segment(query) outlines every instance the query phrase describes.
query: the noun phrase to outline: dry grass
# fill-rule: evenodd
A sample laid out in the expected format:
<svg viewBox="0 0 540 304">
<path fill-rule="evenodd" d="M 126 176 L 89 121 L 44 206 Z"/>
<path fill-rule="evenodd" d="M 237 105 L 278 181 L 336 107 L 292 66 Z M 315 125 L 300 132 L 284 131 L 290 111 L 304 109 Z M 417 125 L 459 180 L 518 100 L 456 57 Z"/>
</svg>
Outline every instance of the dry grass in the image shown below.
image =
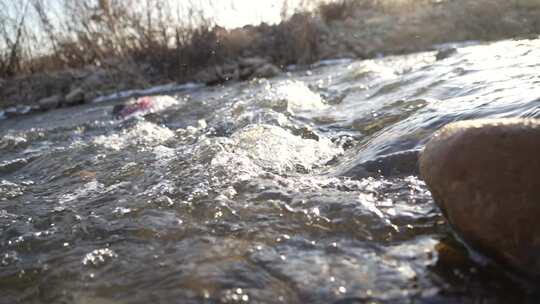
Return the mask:
<svg viewBox="0 0 540 304">
<path fill-rule="evenodd" d="M 409 21 L 413 28 L 401 28 L 380 38 L 392 49 L 392 43 L 413 49 L 418 48 L 410 43 L 425 45 L 451 40 L 476 39 L 496 39 L 509 36 L 520 31 L 519 25 L 500 17 L 509 11 L 517 11 L 521 7 L 531 10 L 526 4 L 535 0 L 456 0 L 444 2 L 444 11 L 437 9 L 432 0 L 340 0 L 336 1 L 304 0 L 303 7 L 317 7 L 314 12 L 300 12 L 276 26 L 249 26 L 242 29 L 228 30 L 215 26 L 213 22 L 204 18 L 201 12 L 194 10 L 179 12 L 171 8 L 166 0 L 20 0 L 0 0 L 0 79 L 43 72 L 94 67 L 116 70 L 112 75 L 142 75 L 139 83 L 173 80 L 183 81 L 204 67 L 233 61 L 240 56 L 257 56 L 270 58 L 278 65 L 309 63 L 318 59 L 323 33 L 319 17 L 327 24 L 344 19 L 356 21 L 358 11 L 376 11 L 383 15 L 395 16 L 395 25 L 400 26 L 397 19 L 408 19 L 408 15 L 418 17 L 418 12 L 427 7 L 433 7 L 420 22 L 433 19 L 429 26 L 418 26 Z M 354 30 L 363 37 L 361 33 L 380 32 L 376 29 L 360 28 Z M 287 2 L 283 0 L 283 17 L 287 16 Z M 366 40 L 359 42 L 370 46 L 375 45 Z M 540 28 L 540 22 L 535 22 L 531 27 Z M 444 33 L 446 28 L 453 30 Z M 382 28 L 381 32 L 389 30 Z"/>
<path fill-rule="evenodd" d="M 252 55 L 272 58 L 277 64 L 306 63 L 314 60 L 315 56 L 317 30 L 309 13 L 301 13 L 277 26 L 248 27 L 230 31 L 215 25 L 212 21 L 204 18 L 201 12 L 193 10 L 175 13 L 166 0 L 126 0 L 122 1 L 106 0 L 58 0 L 56 9 L 52 8 L 50 0 L 26 0 L 22 1 L 0 0 L 0 78 L 9 78 L 22 75 L 67 69 L 78 69 L 90 66 L 118 70 L 123 65 L 135 67 L 150 67 L 159 78 L 171 80 L 186 80 L 197 71 L 204 67 L 227 62 L 243 55 Z M 148 72 L 140 70 L 141 75 Z"/>
<path fill-rule="evenodd" d="M 346 18 L 350 12 L 350 1 L 346 1 L 342 0 L 344 1 L 324 3 L 319 6 L 319 12 L 321 16 L 326 23 L 337 20 L 342 20 Z"/>
<path fill-rule="evenodd" d="M 342 20 L 354 16 L 355 11 L 360 10 L 377 9 L 382 10 L 391 9 L 389 8 L 404 9 L 398 7 L 402 5 L 402 0 L 353 0 L 336 0 L 338 1 L 324 2 L 319 2 L 317 6 L 317 12 L 326 23 Z"/>
<path fill-rule="evenodd" d="M 91 65 L 104 67 L 120 62 L 142 62 L 150 64 L 167 78 L 177 78 L 187 74 L 197 67 L 215 63 L 230 55 L 235 49 L 229 49 L 220 40 L 220 28 L 214 26 L 209 20 L 205 20 L 199 12 L 191 11 L 184 15 L 173 15 L 173 11 L 164 0 L 127 1 L 101 1 L 83 0 L 76 1 L 66 0 L 58 1 L 60 10 L 54 10 L 46 0 L 21 1 L 0 0 L 0 77 L 9 77 L 24 74 L 69 68 L 79 68 Z"/>
</svg>

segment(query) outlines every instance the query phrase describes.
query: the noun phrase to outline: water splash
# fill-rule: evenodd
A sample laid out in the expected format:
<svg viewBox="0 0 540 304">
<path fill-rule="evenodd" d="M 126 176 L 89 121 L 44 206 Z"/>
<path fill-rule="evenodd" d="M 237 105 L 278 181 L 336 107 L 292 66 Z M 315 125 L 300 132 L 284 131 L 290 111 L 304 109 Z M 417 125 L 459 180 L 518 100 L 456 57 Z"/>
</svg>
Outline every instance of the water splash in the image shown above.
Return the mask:
<svg viewBox="0 0 540 304">
<path fill-rule="evenodd" d="M 416 175 L 415 165 L 419 150 L 433 132 L 447 122 L 469 118 L 514 116 L 535 117 L 538 113 L 539 91 L 537 39 L 458 47 L 458 52 L 445 60 L 435 61 L 434 52 L 361 61 L 324 62 L 308 71 L 297 70 L 279 78 L 189 90 L 172 97 L 159 97 L 155 114 L 118 121 L 111 119 L 112 104 L 101 103 L 68 108 L 0 123 L 0 277 L 5 302 L 89 302 L 273 302 L 291 303 L 370 302 L 506 302 L 529 297 L 524 288 L 488 265 L 475 263 L 454 239 L 424 184 Z"/>
</svg>

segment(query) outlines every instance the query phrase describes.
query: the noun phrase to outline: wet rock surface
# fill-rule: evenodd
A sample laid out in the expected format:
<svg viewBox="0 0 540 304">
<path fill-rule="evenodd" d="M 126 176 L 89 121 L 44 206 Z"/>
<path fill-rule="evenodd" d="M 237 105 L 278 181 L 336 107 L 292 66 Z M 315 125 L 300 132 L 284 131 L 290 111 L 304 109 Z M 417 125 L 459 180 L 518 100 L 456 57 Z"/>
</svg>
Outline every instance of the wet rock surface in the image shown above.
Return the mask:
<svg viewBox="0 0 540 304">
<path fill-rule="evenodd" d="M 538 220 L 540 213 L 540 180 L 538 176 L 540 169 L 540 120 L 526 119 L 498 119 L 465 121 L 449 124 L 435 134 L 426 147 L 420 158 L 420 171 L 432 193 L 434 199 L 440 207 L 451 225 L 466 243 L 487 256 L 528 276 L 540 278 L 540 226 Z"/>
<path fill-rule="evenodd" d="M 278 75 L 282 70 L 272 63 L 271 64 L 269 59 L 258 57 L 242 57 L 235 61 L 221 65 L 211 66 L 204 69 L 195 74 L 194 79 L 198 82 L 208 85 L 214 85 L 223 83 L 229 81 L 247 80 L 255 77 L 262 78 L 270 78 Z"/>
<path fill-rule="evenodd" d="M 279 68 L 272 64 L 266 64 L 258 68 L 253 74 L 257 77 L 264 78 L 268 78 L 273 77 L 279 74 L 281 71 Z"/>
<path fill-rule="evenodd" d="M 68 105 L 73 105 L 80 104 L 84 103 L 84 92 L 81 88 L 77 88 L 73 90 L 70 93 L 66 95 L 65 100 L 65 104 Z"/>
<path fill-rule="evenodd" d="M 59 107 L 60 105 L 63 101 L 63 97 L 60 95 L 55 95 L 50 97 L 49 97 L 39 100 L 38 104 L 41 110 L 45 110 L 44 111 L 53 109 Z"/>
<path fill-rule="evenodd" d="M 447 47 L 449 48 L 444 48 L 439 50 L 436 54 L 436 56 L 435 54 L 436 60 L 443 60 L 448 58 L 456 54 L 457 54 L 457 49 L 453 47 Z"/>
</svg>

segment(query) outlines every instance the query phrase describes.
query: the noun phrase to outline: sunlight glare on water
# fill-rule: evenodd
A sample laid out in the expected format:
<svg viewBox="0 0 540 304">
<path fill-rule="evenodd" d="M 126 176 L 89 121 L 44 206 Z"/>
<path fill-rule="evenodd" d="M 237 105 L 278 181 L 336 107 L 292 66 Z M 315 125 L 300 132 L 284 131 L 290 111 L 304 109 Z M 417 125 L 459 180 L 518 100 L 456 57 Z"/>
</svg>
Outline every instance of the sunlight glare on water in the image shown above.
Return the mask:
<svg viewBox="0 0 540 304">
<path fill-rule="evenodd" d="M 540 63 L 538 40 L 520 40 L 458 47 L 457 53 L 437 62 L 433 52 L 360 61 L 343 60 L 314 65 L 309 73 L 299 69 L 272 79 L 197 88 L 159 99 L 159 108 L 118 121 L 111 116 L 113 103 L 98 103 L 0 122 L 0 264 L 1 302 L 62 303 L 200 303 L 366 303 L 449 303 L 502 303 L 523 298 L 525 288 L 491 266 L 475 263 L 453 236 L 416 169 L 417 154 L 434 131 L 450 121 L 482 117 L 537 117 L 540 98 L 538 70 Z"/>
</svg>

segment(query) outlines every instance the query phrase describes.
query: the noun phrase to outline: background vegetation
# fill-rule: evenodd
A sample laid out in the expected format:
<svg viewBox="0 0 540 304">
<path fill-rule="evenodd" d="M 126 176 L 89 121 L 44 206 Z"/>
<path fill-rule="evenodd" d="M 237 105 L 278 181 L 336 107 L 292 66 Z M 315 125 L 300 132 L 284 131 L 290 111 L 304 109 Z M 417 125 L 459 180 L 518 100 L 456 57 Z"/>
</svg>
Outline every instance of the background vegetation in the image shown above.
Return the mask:
<svg viewBox="0 0 540 304">
<path fill-rule="evenodd" d="M 54 9 L 50 1 L 40 0 L 15 1 L 9 0 L 0 0 L 0 77 L 6 78 L 25 74 L 70 68 L 79 68 L 89 65 L 101 66 L 116 65 L 119 59 L 150 64 L 166 77 L 174 79 L 181 78 L 201 67 L 222 62 L 227 58 L 238 55 L 244 46 L 240 37 L 227 36 L 227 30 L 205 17 L 202 11 L 192 8 L 182 11 L 171 7 L 171 2 L 166 0 L 80 0 L 76 1 L 60 0 L 54 2 Z M 285 34 L 275 42 L 274 49 L 282 49 L 288 42 Z M 283 18 L 287 17 L 287 2 L 283 1 Z"/>
<path fill-rule="evenodd" d="M 292 10 L 287 0 L 282 0 L 281 23 L 272 25 L 265 24 L 251 25 L 236 29 L 227 29 L 219 26 L 192 3 L 181 10 L 171 7 L 170 0 L 0 0 L 0 103 L 12 105 L 31 104 L 51 95 L 65 95 L 77 88 L 82 88 L 88 95 L 84 98 L 90 100 L 97 95 L 116 90 L 139 88 L 159 84 L 196 80 L 197 73 L 207 71 L 224 75 L 231 66 L 242 74 L 240 59 L 258 57 L 280 68 L 290 64 L 308 64 L 321 59 L 341 57 L 369 58 L 383 54 L 395 54 L 430 50 L 434 44 L 468 40 L 494 40 L 540 33 L 540 0 L 300 0 L 299 10 Z M 218 77 L 220 82 L 228 77 Z"/>
</svg>

